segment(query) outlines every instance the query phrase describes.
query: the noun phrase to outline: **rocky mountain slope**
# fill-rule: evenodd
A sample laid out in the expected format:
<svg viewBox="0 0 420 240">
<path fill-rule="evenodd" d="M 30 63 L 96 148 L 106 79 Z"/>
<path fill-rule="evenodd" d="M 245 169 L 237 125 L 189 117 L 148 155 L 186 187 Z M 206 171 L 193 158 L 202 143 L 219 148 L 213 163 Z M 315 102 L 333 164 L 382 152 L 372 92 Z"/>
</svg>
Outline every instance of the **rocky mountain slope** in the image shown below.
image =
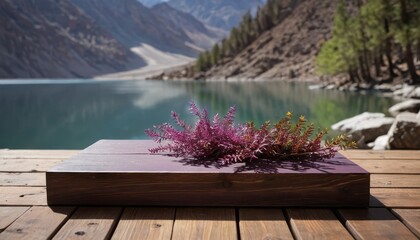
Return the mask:
<svg viewBox="0 0 420 240">
<path fill-rule="evenodd" d="M 191 44 L 200 48 L 203 50 L 211 48 L 218 40 L 222 39 L 225 33 L 224 31 L 209 27 L 205 25 L 200 21 L 199 21 L 191 15 L 180 11 L 175 9 L 168 4 L 164 2 L 156 5 L 151 8 L 151 12 L 164 18 L 173 28 L 172 30 L 176 32 L 185 32 L 185 33 L 191 41 Z"/>
<path fill-rule="evenodd" d="M 149 46 L 163 53 L 174 54 L 181 56 L 196 56 L 198 52 L 209 47 L 222 37 L 222 32 L 207 27 L 190 15 L 176 10 L 165 4 L 149 9 L 136 0 L 62 0 L 58 1 L 48 0 L 31 1 L 25 0 L 5 0 L 0 2 L 0 69 L 0 78 L 59 78 L 78 77 L 83 78 L 135 69 L 144 66 L 150 62 L 150 56 L 142 56 L 140 51 L 135 51 L 140 46 Z"/>
<path fill-rule="evenodd" d="M 293 78 L 308 79 L 312 79 L 316 77 L 315 70 L 315 58 L 323 42 L 330 38 L 334 13 L 339 0 L 327 1 L 305 0 L 282 0 L 287 16 L 282 21 L 272 28 L 258 36 L 255 41 L 233 56 L 223 58 L 214 66 L 210 69 L 204 72 L 194 74 L 191 66 L 185 69 L 173 72 L 166 73 L 156 78 L 175 78 L 218 79 L 289 79 Z"/>
<path fill-rule="evenodd" d="M 206 0 L 169 0 L 167 3 L 176 9 L 190 14 L 210 26 L 223 29 L 226 31 L 228 31 L 239 23 L 245 13 L 249 10 L 254 13 L 258 7 L 258 6 L 263 5 L 267 0 L 214 0 L 210 1 Z"/>
<path fill-rule="evenodd" d="M 184 43 L 191 41 L 185 32 L 181 28 L 170 21 L 168 21 L 159 14 L 165 14 L 164 12 L 157 14 L 141 4 L 136 0 L 69 0 L 82 9 L 85 13 L 91 17 L 103 28 L 110 32 L 115 38 L 128 47 L 134 47 L 142 43 L 146 43 L 163 50 L 193 56 L 197 55 L 197 51 Z"/>
<path fill-rule="evenodd" d="M 209 70 L 205 75 L 215 77 L 221 76 L 225 77 L 263 79 L 283 78 L 287 79 L 294 78 L 310 78 L 315 76 L 315 57 L 324 41 L 330 38 L 331 34 L 333 18 L 338 0 L 328 1 L 305 0 L 299 2 L 285 19 L 275 27 L 259 36 L 254 42 L 237 55 L 230 59 L 224 59 L 221 63 Z"/>
<path fill-rule="evenodd" d="M 35 1 L 19 0 L 2 0 L 0 4 L 0 78 L 39 78 L 48 76 L 52 78 L 59 77 L 88 77 L 107 72 L 121 71 L 131 67 L 138 67 L 144 64 L 142 60 L 127 50 L 107 32 L 105 31 L 79 9 L 66 0 L 57 1 L 53 0 L 39 0 Z"/>
</svg>

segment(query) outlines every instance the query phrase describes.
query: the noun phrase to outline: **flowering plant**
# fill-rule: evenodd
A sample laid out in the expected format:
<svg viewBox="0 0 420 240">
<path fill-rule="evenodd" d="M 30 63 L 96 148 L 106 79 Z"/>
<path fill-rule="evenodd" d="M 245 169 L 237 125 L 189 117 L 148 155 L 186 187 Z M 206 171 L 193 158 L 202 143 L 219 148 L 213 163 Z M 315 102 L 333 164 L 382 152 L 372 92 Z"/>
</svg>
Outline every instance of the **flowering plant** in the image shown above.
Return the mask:
<svg viewBox="0 0 420 240">
<path fill-rule="evenodd" d="M 172 116 L 179 129 L 167 123 L 145 130 L 146 134 L 159 143 L 165 140 L 165 144 L 149 150 L 151 153 L 166 152 L 172 152 L 178 157 L 191 158 L 199 160 L 211 160 L 226 165 L 237 162 L 246 162 L 264 160 L 280 161 L 285 160 L 321 160 L 333 157 L 338 150 L 354 146 L 354 142 L 349 142 L 344 135 L 340 135 L 322 144 L 322 139 L 328 130 L 321 130 L 314 132 L 315 124 L 308 124 L 304 116 L 300 116 L 296 123 L 292 123 L 292 113 L 288 112 L 286 116 L 273 125 L 269 122 L 265 122 L 260 128 L 255 127 L 254 123 L 234 124 L 235 108 L 231 107 L 225 116 L 221 117 L 217 114 L 210 120 L 206 109 L 201 110 L 191 101 L 190 112 L 198 118 L 194 125 L 187 124 L 176 112 L 172 112 Z"/>
</svg>

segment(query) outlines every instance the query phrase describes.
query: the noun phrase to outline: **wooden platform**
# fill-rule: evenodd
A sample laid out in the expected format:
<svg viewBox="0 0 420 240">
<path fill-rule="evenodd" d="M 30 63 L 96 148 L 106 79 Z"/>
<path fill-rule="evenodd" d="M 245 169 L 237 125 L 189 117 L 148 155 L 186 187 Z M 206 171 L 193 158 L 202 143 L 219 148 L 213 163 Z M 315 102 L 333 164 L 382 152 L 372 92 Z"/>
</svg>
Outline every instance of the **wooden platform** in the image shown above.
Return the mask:
<svg viewBox="0 0 420 240">
<path fill-rule="evenodd" d="M 256 161 L 251 164 L 239 163 L 223 166 L 210 162 L 199 164 L 194 161 L 162 154 L 152 155 L 147 149 L 156 148 L 157 144 L 149 140 L 100 140 L 78 154 L 48 170 L 46 174 L 47 200 L 49 205 L 130 206 L 136 205 L 151 206 L 161 206 L 243 207 L 369 207 L 369 188 L 370 180 L 368 172 L 338 153 L 332 158 L 319 161 L 309 161 L 298 164 L 294 161 L 273 162 L 269 161 Z"/>
<path fill-rule="evenodd" d="M 45 171 L 80 151 L 52 150 L 0 150 L 0 239 L 57 239 L 80 238 L 104 239 L 272 239 L 420 239 L 420 151 L 347 151 L 342 153 L 371 173 L 371 191 L 370 207 L 357 209 L 343 208 L 213 208 L 129 207 L 81 207 L 67 206 L 50 208 L 46 204 Z"/>
</svg>

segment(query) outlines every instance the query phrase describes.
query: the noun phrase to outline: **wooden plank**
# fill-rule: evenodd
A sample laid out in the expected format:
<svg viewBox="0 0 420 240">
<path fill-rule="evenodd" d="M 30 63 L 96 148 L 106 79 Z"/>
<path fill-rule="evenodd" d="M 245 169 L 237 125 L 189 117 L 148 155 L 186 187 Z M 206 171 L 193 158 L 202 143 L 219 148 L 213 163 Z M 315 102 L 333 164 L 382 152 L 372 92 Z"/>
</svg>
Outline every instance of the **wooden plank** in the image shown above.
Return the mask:
<svg viewBox="0 0 420 240">
<path fill-rule="evenodd" d="M 371 188 L 371 194 L 372 196 L 370 206 L 374 207 L 383 206 L 401 208 L 420 208 L 420 189 L 416 188 L 406 188 L 402 189 L 394 188 Z M 375 199 L 379 201 L 380 202 L 376 202 Z"/>
<path fill-rule="evenodd" d="M 53 239 L 109 239 L 112 232 L 122 211 L 122 208 L 114 207 L 82 207 L 77 209 L 77 210 L 65 224 L 58 232 Z"/>
<path fill-rule="evenodd" d="M 370 186 L 375 188 L 379 187 L 384 188 L 420 188 L 420 175 L 414 175 L 394 174 L 372 174 L 371 177 L 371 182 Z"/>
<path fill-rule="evenodd" d="M 46 187 L 0 187 L 0 205 L 47 205 L 46 192 Z"/>
<path fill-rule="evenodd" d="M 0 186 L 44 186 L 46 185 L 45 180 L 45 173 L 22 173 L 18 172 L 14 173 L 1 173 L 0 171 Z"/>
<path fill-rule="evenodd" d="M 62 159 L 0 159 L 0 172 L 44 172 L 61 162 L 64 160 Z"/>
<path fill-rule="evenodd" d="M 397 174 L 420 174 L 420 160 L 415 161 L 413 160 L 389 160 L 385 161 L 367 160 L 351 160 L 355 163 L 362 167 L 366 170 L 371 173 L 390 174 L 396 173 Z"/>
<path fill-rule="evenodd" d="M 239 224 L 240 238 L 241 240 L 266 239 L 294 239 L 290 231 L 281 209 L 280 208 L 274 209 L 269 209 L 265 208 L 263 209 L 251 208 L 240 208 L 239 211 Z"/>
<path fill-rule="evenodd" d="M 0 207 L 0 232 L 1 232 L 26 211 L 30 208 L 28 207 L 7 207 L 4 206 Z"/>
<path fill-rule="evenodd" d="M 26 239 L 31 240 L 44 239 L 48 239 L 53 236 L 58 229 L 67 219 L 74 209 L 74 207 L 56 207 L 52 208 L 48 207 L 33 207 L 27 211 L 19 218 L 1 233 L 0 234 L 0 239 L 4 240 L 11 239 L 11 240 L 18 239 L 22 240 Z"/>
<path fill-rule="evenodd" d="M 408 229 L 394 216 L 385 208 L 370 208 L 366 209 L 343 209 L 339 210 L 339 213 L 345 221 L 345 225 L 356 239 L 417 239 L 413 233 Z"/>
<path fill-rule="evenodd" d="M 327 209 L 292 209 L 288 208 L 290 209 L 286 209 L 287 214 L 290 219 L 291 228 L 294 234 L 297 239 L 352 239 L 351 235 L 350 235 L 331 210 Z"/>
<path fill-rule="evenodd" d="M 176 217 L 174 225 L 172 239 L 175 240 L 185 240 L 189 239 L 193 240 L 198 239 L 237 239 L 237 234 L 235 216 L 235 208 L 177 208 Z"/>
<path fill-rule="evenodd" d="M 0 159 L 66 159 L 80 152 L 80 150 L 11 150 L 5 149 L 7 150 L 0 150 Z"/>
<path fill-rule="evenodd" d="M 314 206 L 321 207 L 368 206 L 369 196 L 369 173 L 347 159 L 338 154 L 333 159 L 317 162 L 309 162 L 298 165 L 294 162 L 259 162 L 259 166 L 240 163 L 222 167 L 212 164 L 205 165 L 179 158 L 164 155 L 122 154 L 117 153 L 130 151 L 126 146 L 120 150 L 116 150 L 116 154 L 96 154 L 95 144 L 82 153 L 50 169 L 46 174 L 49 204 L 58 205 L 98 205 L 122 205 L 193 206 Z M 120 140 L 108 141 L 122 147 Z M 130 142 L 143 143 L 142 139 Z M 178 198 L 181 193 L 184 198 Z M 88 149 L 93 149 L 90 154 Z M 101 197 L 101 202 L 96 201 Z"/>
<path fill-rule="evenodd" d="M 414 150 L 360 150 L 347 150 L 339 152 L 351 160 L 361 159 L 364 160 L 420 160 L 420 151 Z"/>
<path fill-rule="evenodd" d="M 160 240 L 165 240 L 171 238 L 172 231 L 175 214 L 175 208 L 126 208 L 111 239 L 119 239 L 123 240 L 127 239 Z"/>
<path fill-rule="evenodd" d="M 392 209 L 392 211 L 416 236 L 420 239 L 420 209 Z"/>
</svg>

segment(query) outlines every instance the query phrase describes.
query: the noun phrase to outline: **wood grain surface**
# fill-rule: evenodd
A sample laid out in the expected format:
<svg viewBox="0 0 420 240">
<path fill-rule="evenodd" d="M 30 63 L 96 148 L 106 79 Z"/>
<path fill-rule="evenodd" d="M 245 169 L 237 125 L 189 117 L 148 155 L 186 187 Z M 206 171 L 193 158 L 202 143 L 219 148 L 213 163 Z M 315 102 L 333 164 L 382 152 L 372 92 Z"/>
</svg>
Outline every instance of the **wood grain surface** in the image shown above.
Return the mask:
<svg viewBox="0 0 420 240">
<path fill-rule="evenodd" d="M 343 209 L 339 210 L 339 214 L 341 215 L 345 222 L 345 224 L 356 239 L 417 239 L 417 237 L 394 216 L 391 212 L 384 208 L 369 208 L 367 209 Z"/>
<path fill-rule="evenodd" d="M 175 215 L 175 208 L 130 208 L 126 208 L 111 239 L 120 240 L 130 239 L 155 240 L 163 240 L 170 239 L 171 237 Z"/>
<path fill-rule="evenodd" d="M 294 239 L 290 231 L 287 223 L 281 209 L 265 208 L 239 208 L 239 225 L 241 240 L 266 239 Z"/>
<path fill-rule="evenodd" d="M 48 193 L 48 203 L 54 205 L 66 205 L 70 204 L 83 205 L 139 205 L 176 206 L 331 206 L 339 207 L 350 206 L 368 206 L 369 196 L 369 173 L 338 153 L 334 158 L 322 161 L 317 161 L 298 163 L 285 161 L 276 163 L 270 162 L 261 162 L 260 165 L 240 163 L 227 166 L 205 165 L 196 161 L 181 159 L 163 155 L 156 155 L 140 154 L 142 148 L 149 148 L 153 147 L 150 141 L 136 140 L 101 140 L 78 154 L 49 170 L 46 175 Z M 95 200 L 101 198 L 100 204 Z M 180 200 L 179 195 L 185 196 Z"/>
<path fill-rule="evenodd" d="M 176 214 L 172 239 L 175 240 L 185 240 L 208 239 L 218 239 L 233 240 L 237 239 L 236 223 L 235 216 L 235 208 L 178 208 Z"/>
<path fill-rule="evenodd" d="M 51 238 L 55 233 L 65 222 L 74 209 L 74 207 L 56 207 L 52 208 L 48 207 L 33 207 L 27 211 L 0 234 L 0 239 L 4 240 L 12 239 L 10 240 L 21 239 L 35 240 L 39 239 L 42 240 Z"/>
<path fill-rule="evenodd" d="M 95 234 L 113 239 L 239 239 L 291 239 L 291 234 L 296 239 L 324 239 L 330 236 L 342 239 L 351 236 L 357 239 L 419 239 L 420 220 L 419 173 L 402 173 L 404 168 L 414 165 L 406 165 L 407 161 L 412 161 L 416 167 L 419 162 L 420 151 L 375 151 L 355 150 L 342 152 L 352 160 L 361 161 L 368 160 L 367 165 L 376 166 L 371 161 L 376 161 L 379 168 L 371 176 L 371 206 L 369 210 L 357 208 L 336 209 L 330 206 L 321 209 L 307 208 L 251 208 L 243 207 L 227 208 L 139 207 L 130 207 L 114 206 L 109 208 L 118 210 L 106 218 L 107 211 L 103 212 L 91 209 L 109 209 L 106 207 L 72 207 L 34 206 L 46 204 L 45 184 L 42 180 L 48 161 L 56 162 L 74 156 L 79 151 L 55 150 L 0 150 L 0 160 L 8 160 L 0 173 L 0 239 L 43 239 L 77 237 L 77 239 L 88 239 Z M 388 171 L 392 170 L 392 166 L 380 167 L 381 163 L 393 161 L 398 173 L 381 173 L 380 169 Z M 342 232 L 343 227 L 346 232 L 341 235 L 328 234 L 324 231 L 331 229 L 330 233 Z M 36 166 L 39 172 L 27 172 Z M 130 155 L 147 155 L 143 153 L 126 153 Z M 102 151 L 101 155 L 106 156 L 111 154 Z M 184 194 L 179 194 L 179 198 L 185 199 Z M 83 231 L 83 235 L 73 233 Z M 97 198 L 98 203 L 103 199 Z M 225 187 L 232 187 L 228 183 Z"/>
</svg>

